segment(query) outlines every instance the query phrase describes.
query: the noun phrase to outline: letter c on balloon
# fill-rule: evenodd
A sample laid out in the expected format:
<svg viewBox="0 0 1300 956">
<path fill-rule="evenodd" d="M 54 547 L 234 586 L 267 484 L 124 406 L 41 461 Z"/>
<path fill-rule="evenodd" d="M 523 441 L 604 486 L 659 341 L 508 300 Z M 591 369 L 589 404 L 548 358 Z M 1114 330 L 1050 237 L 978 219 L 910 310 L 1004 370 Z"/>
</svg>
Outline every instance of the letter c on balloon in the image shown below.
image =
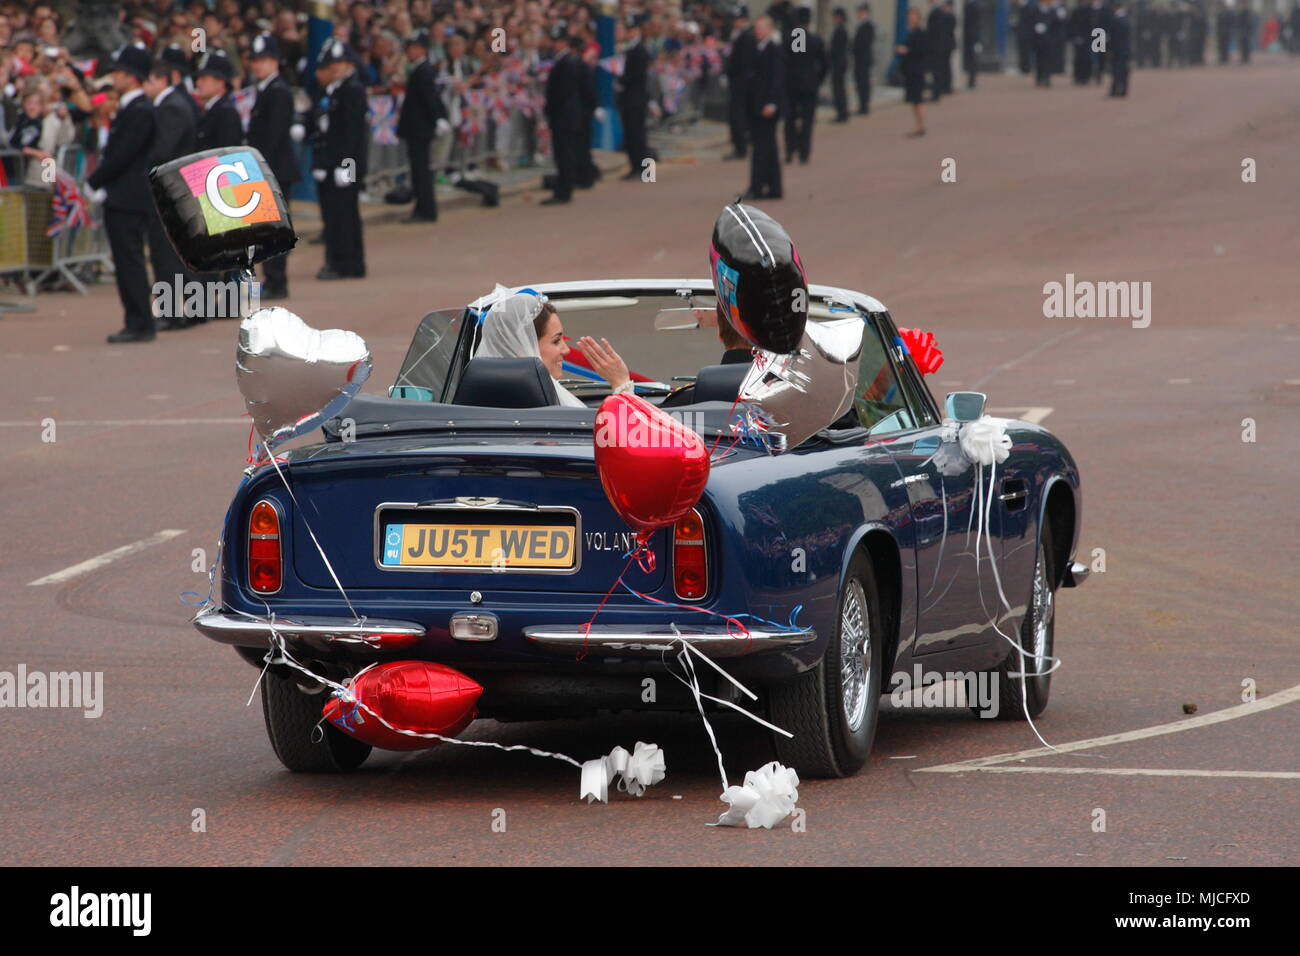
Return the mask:
<svg viewBox="0 0 1300 956">
<path fill-rule="evenodd" d="M 205 182 L 205 193 L 212 205 L 219 213 L 234 218 L 241 219 L 254 212 L 262 196 L 257 192 L 243 205 L 238 207 L 230 206 L 221 195 L 217 184 L 220 176 L 224 173 L 230 173 L 246 183 L 250 179 L 243 161 L 231 164 L 217 164 L 208 172 Z"/>
</svg>

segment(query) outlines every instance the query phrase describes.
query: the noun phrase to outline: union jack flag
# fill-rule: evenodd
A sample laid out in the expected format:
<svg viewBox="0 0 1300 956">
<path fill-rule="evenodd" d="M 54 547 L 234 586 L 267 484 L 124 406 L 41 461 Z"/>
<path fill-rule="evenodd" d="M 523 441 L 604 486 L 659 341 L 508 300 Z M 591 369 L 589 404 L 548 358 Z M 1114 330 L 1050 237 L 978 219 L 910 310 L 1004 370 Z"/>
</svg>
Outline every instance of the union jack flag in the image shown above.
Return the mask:
<svg viewBox="0 0 1300 956">
<path fill-rule="evenodd" d="M 71 175 L 62 169 L 57 169 L 52 202 L 53 214 L 51 224 L 46 230 L 46 237 L 55 237 L 70 228 L 94 226 L 90 219 L 87 202 L 80 192 L 76 181 Z"/>
<path fill-rule="evenodd" d="M 396 130 L 402 96 L 386 95 L 373 95 L 368 98 L 371 118 L 373 140 L 377 145 L 386 146 L 396 145 L 399 141 Z"/>
</svg>

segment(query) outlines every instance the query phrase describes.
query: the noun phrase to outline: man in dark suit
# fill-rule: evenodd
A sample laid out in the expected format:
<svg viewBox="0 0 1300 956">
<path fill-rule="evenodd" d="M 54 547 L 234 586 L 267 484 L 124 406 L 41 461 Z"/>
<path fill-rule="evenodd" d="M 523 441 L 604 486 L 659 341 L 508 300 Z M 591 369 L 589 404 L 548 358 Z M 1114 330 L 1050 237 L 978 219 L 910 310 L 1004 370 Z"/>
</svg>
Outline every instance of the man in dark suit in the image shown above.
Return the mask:
<svg viewBox="0 0 1300 956">
<path fill-rule="evenodd" d="M 933 79 L 931 98 L 936 101 L 943 95 L 952 94 L 952 54 L 955 49 L 956 18 L 952 11 L 950 0 L 943 0 L 932 7 L 927 20 L 927 30 L 932 58 L 930 69 Z"/>
<path fill-rule="evenodd" d="M 617 80 L 617 102 L 623 129 L 624 145 L 630 167 L 623 179 L 638 179 L 642 174 L 644 160 L 650 156 L 646 128 L 649 97 L 648 85 L 650 57 L 643 41 L 642 32 L 643 17 L 634 14 L 626 22 L 624 65 L 622 74 Z"/>
<path fill-rule="evenodd" d="M 1216 14 L 1215 27 L 1215 33 L 1219 59 L 1220 64 L 1228 63 L 1232 38 L 1235 31 L 1236 19 L 1234 11 L 1226 4 L 1225 0 L 1219 0 L 1220 5 Z"/>
<path fill-rule="evenodd" d="M 93 199 L 102 203 L 119 296 L 124 309 L 124 329 L 107 337 L 110 343 L 134 343 L 151 341 L 156 338 L 155 320 L 151 310 L 144 251 L 150 218 L 155 214 L 149 178 L 156 124 L 153 106 L 141 88 L 153 64 L 144 46 L 128 45 L 117 50 L 110 61 L 109 74 L 120 101 L 100 161 L 88 181 Z"/>
<path fill-rule="evenodd" d="M 1122 0 L 1114 7 L 1107 36 L 1109 45 L 1108 52 L 1112 67 L 1112 85 L 1109 95 L 1113 97 L 1127 97 L 1131 49 L 1131 37 L 1130 26 L 1125 5 Z"/>
<path fill-rule="evenodd" d="M 1254 14 L 1248 3 L 1244 3 L 1238 15 L 1237 24 L 1238 39 L 1240 44 L 1240 63 L 1248 63 L 1256 41 L 1256 33 L 1255 29 L 1256 23 Z"/>
<path fill-rule="evenodd" d="M 785 70 L 785 55 L 771 18 L 764 15 L 755 21 L 754 28 L 757 50 L 756 68 L 749 94 L 750 138 L 752 144 L 751 181 L 746 199 L 780 199 L 783 194 L 780 161 L 777 145 L 777 127 L 784 110 L 788 109 Z"/>
<path fill-rule="evenodd" d="M 322 218 L 324 222 L 325 264 L 316 276 L 321 280 L 364 278 L 366 274 L 362 225 L 359 209 L 359 194 L 367 172 L 370 134 L 366 93 L 357 75 L 352 50 L 342 41 L 330 40 L 322 49 L 318 62 L 318 77 L 324 92 L 313 143 L 313 178 L 316 182 Z"/>
<path fill-rule="evenodd" d="M 194 95 L 190 78 L 192 67 L 190 57 L 183 48 L 174 44 L 164 48 L 158 59 L 168 67 L 170 84 L 183 94 L 185 103 L 191 112 L 195 127 L 201 115 L 201 109 Z"/>
<path fill-rule="evenodd" d="M 234 68 L 224 51 L 217 49 L 205 53 L 199 63 L 195 78 L 196 89 L 202 106 L 202 114 L 197 125 L 197 147 L 200 151 L 215 148 L 243 145 L 242 122 L 230 94 L 233 83 Z"/>
<path fill-rule="evenodd" d="M 546 82 L 544 111 L 552 134 L 552 149 L 557 170 L 553 195 L 542 201 L 542 205 L 569 203 L 580 172 L 582 131 L 585 114 L 584 102 L 586 79 L 586 68 L 581 58 L 582 40 L 575 35 L 563 39 L 565 45 L 551 70 Z"/>
<path fill-rule="evenodd" d="M 192 100 L 183 86 L 178 88 L 172 82 L 175 71 L 166 61 L 158 60 L 153 65 L 142 89 L 154 107 L 156 127 L 151 158 L 152 165 L 158 165 L 196 152 L 196 133 L 194 115 L 189 104 Z M 155 208 L 149 219 L 148 241 L 155 286 L 155 315 L 159 329 L 173 330 L 186 328 L 202 320 L 200 315 L 186 314 L 184 285 L 195 278 L 184 266 L 168 238 L 160 216 Z"/>
<path fill-rule="evenodd" d="M 874 65 L 874 47 L 876 36 L 875 26 L 871 18 L 871 7 L 866 3 L 861 3 L 857 9 L 858 21 L 853 38 L 854 79 L 858 102 L 858 114 L 863 115 L 868 114 L 870 105 L 872 72 Z"/>
<path fill-rule="evenodd" d="M 591 189 L 603 174 L 594 162 L 592 154 L 592 128 L 598 109 L 598 99 L 595 63 L 588 61 L 589 52 L 587 43 L 579 37 L 579 43 L 574 49 L 581 71 L 581 86 L 583 117 L 579 144 L 578 170 L 575 185 L 581 189 Z"/>
<path fill-rule="evenodd" d="M 302 127 L 297 125 L 292 90 L 280 72 L 281 52 L 276 37 L 264 32 L 253 39 L 250 50 L 250 68 L 256 83 L 256 96 L 250 117 L 247 142 L 263 155 L 279 183 L 287 207 L 291 186 L 299 180 L 299 166 L 293 143 L 294 129 L 302 138 Z M 262 302 L 288 298 L 286 254 L 265 261 L 263 265 L 264 278 L 260 296 Z"/>
<path fill-rule="evenodd" d="M 429 58 L 430 40 L 426 33 L 421 32 L 414 35 L 407 43 L 405 52 L 410 66 L 405 95 L 399 115 L 396 133 L 406 144 L 415 203 L 411 214 L 402 221 L 407 223 L 436 222 L 438 217 L 433 173 L 429 166 L 431 145 L 436 136 L 449 134 L 451 129 L 445 104 L 438 88 L 436 69 Z"/>
<path fill-rule="evenodd" d="M 975 89 L 979 68 L 979 55 L 982 48 L 981 34 L 982 30 L 982 10 L 979 0 L 966 0 L 963 8 L 962 21 L 962 68 L 967 77 L 967 89 Z"/>
<path fill-rule="evenodd" d="M 846 79 L 848 67 L 849 39 L 846 23 L 847 15 L 844 7 L 835 7 L 832 12 L 833 27 L 830 45 L 830 69 L 833 101 L 836 112 L 835 123 L 846 123 L 849 117 Z"/>
<path fill-rule="evenodd" d="M 786 162 L 791 162 L 796 154 L 805 165 L 810 157 L 812 137 L 819 91 L 828 70 L 828 60 L 824 40 L 811 30 L 811 9 L 801 6 L 795 13 L 795 35 L 786 39 L 787 77 L 789 108 L 785 124 Z"/>
<path fill-rule="evenodd" d="M 750 24 L 747 6 L 738 6 L 733 17 L 731 45 L 724 66 L 724 72 L 727 78 L 728 114 L 732 151 L 725 159 L 738 161 L 747 157 L 749 140 L 748 96 L 757 60 L 756 40 Z"/>
</svg>

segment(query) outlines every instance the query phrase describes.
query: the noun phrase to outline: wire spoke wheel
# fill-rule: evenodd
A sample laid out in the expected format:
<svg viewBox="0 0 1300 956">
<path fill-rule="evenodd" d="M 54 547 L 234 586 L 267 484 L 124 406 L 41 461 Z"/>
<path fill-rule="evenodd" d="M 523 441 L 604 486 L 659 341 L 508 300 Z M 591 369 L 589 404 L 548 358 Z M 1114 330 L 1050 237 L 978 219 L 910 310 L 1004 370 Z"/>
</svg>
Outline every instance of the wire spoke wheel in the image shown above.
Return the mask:
<svg viewBox="0 0 1300 956">
<path fill-rule="evenodd" d="M 850 580 L 847 587 L 840 622 L 842 702 L 846 721 L 850 730 L 856 732 L 862 725 L 869 702 L 868 688 L 870 679 L 870 630 L 866 610 L 866 599 L 858 580 Z"/>
</svg>

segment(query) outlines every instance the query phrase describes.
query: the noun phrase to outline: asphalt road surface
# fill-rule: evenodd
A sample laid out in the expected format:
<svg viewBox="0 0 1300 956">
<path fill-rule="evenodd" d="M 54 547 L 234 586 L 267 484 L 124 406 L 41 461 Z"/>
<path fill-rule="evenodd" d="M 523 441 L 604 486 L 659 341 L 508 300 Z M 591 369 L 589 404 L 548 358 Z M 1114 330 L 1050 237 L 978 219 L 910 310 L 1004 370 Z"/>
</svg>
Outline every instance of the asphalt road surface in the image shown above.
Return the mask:
<svg viewBox="0 0 1300 956">
<path fill-rule="evenodd" d="M 908 141 L 908 112 L 889 108 L 846 126 L 818 125 L 812 165 L 787 167 L 786 200 L 765 205 L 795 236 L 812 280 L 864 290 L 885 301 L 900 325 L 934 330 L 948 359 L 931 388 L 987 390 L 993 410 L 1041 419 L 1072 448 L 1084 478 L 1081 560 L 1104 556 L 1105 572 L 1058 598 L 1057 649 L 1064 661 L 1039 728 L 1052 744 L 1110 738 L 1068 753 L 1022 757 L 1039 744 L 1025 724 L 978 720 L 965 711 L 886 711 L 868 767 L 855 778 L 804 784 L 805 831 L 706 828 L 722 809 L 713 757 L 697 717 L 642 715 L 573 722 L 473 725 L 471 736 L 592 757 L 642 738 L 665 748 L 670 775 L 639 801 L 617 794 L 607 806 L 580 803 L 576 770 L 527 756 L 451 746 L 413 755 L 378 754 L 355 776 L 300 776 L 282 770 L 265 738 L 259 704 L 245 707 L 256 671 L 190 629 L 178 593 L 203 588 L 193 549 L 211 550 L 246 453 L 247 426 L 233 374 L 236 324 L 223 321 L 133 347 L 104 345 L 121 320 L 113 287 L 40 297 L 38 312 L 0 320 L 4 404 L 0 425 L 0 669 L 103 671 L 106 708 L 97 720 L 69 710 L 0 710 L 0 864 L 568 863 L 1005 864 L 1296 864 L 1300 842 L 1300 602 L 1296 601 L 1300 418 L 1300 312 L 1297 63 L 1262 55 L 1253 65 L 1135 73 L 1128 101 L 1109 100 L 1096 87 L 1035 90 L 1029 78 L 997 76 L 930 109 L 930 136 Z M 461 304 L 499 282 L 704 275 L 713 217 L 745 184 L 743 165 L 709 158 L 660 165 L 656 183 L 607 182 L 567 207 L 537 207 L 535 196 L 447 214 L 436 227 L 388 225 L 367 230 L 368 281 L 317 283 L 322 247 L 305 245 L 291 257 L 291 306 L 315 326 L 357 330 L 376 353 L 375 392 L 390 384 L 416 321 L 429 308 Z M 1152 320 L 1045 318 L 1043 285 L 1070 275 L 1080 280 L 1150 282 Z M 740 719 L 716 719 L 732 779 L 771 758 L 764 735 Z M 640 366 L 670 361 L 680 341 L 614 328 L 603 331 Z M 956 182 L 940 181 L 945 159 L 955 160 Z M 191 829 L 196 808 L 205 811 L 206 833 Z M 1242 182 L 1244 160 L 1254 160 L 1256 182 Z M 43 441 L 43 420 L 55 420 L 55 442 Z"/>
</svg>

